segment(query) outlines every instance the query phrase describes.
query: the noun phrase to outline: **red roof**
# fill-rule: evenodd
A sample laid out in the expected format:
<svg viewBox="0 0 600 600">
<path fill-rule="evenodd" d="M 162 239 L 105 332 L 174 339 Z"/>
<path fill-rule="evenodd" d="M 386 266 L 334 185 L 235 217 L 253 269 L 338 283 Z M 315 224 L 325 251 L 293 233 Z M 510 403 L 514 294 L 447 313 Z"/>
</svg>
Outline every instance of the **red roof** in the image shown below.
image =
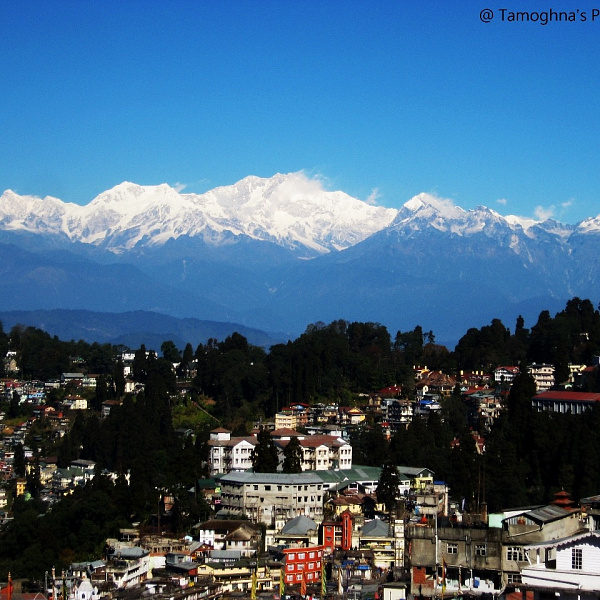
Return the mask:
<svg viewBox="0 0 600 600">
<path fill-rule="evenodd" d="M 376 393 L 381 396 L 388 395 L 395 395 L 399 394 L 403 391 L 402 390 L 401 386 L 395 385 L 381 389 Z"/>
<path fill-rule="evenodd" d="M 271 431 L 271 436 L 275 438 L 280 437 L 301 437 L 305 434 L 300 433 L 294 429 L 288 428 L 279 428 Z"/>
<path fill-rule="evenodd" d="M 499 371 L 503 370 L 517 374 L 521 371 L 520 370 L 518 366 L 499 366 L 495 371 Z"/>
<path fill-rule="evenodd" d="M 600 401 L 600 393 L 577 392 L 571 391 L 547 391 L 536 395 L 533 399 L 563 400 L 570 401 L 593 402 Z"/>
</svg>

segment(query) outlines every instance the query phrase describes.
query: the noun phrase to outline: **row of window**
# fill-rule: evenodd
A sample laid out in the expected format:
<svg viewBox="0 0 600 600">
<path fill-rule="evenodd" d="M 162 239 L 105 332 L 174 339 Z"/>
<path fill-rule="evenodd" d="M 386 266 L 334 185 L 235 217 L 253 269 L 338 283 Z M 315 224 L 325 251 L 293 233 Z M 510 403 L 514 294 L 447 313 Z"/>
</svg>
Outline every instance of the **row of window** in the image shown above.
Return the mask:
<svg viewBox="0 0 600 600">
<path fill-rule="evenodd" d="M 294 581 L 298 582 L 302 582 L 303 574 L 297 574 L 295 575 L 286 575 L 286 583 L 290 584 L 294 583 Z M 304 578 L 308 581 L 314 581 L 320 578 L 320 574 L 316 573 L 307 573 Z"/>
<path fill-rule="evenodd" d="M 315 551 L 311 551 L 309 552 L 298 552 L 297 556 L 297 560 L 305 560 L 307 557 L 306 555 L 308 554 L 308 558 L 311 559 L 319 558 L 321 554 Z M 290 561 L 296 560 L 296 553 L 289 553 L 286 558 Z"/>
<path fill-rule="evenodd" d="M 506 549 L 506 556 L 508 561 L 525 562 L 528 558 L 528 553 L 524 548 L 517 546 L 508 546 Z M 581 548 L 573 548 L 571 554 L 571 568 L 575 570 L 582 570 L 583 566 L 583 553 Z M 486 556 L 486 544 L 475 544 L 475 556 Z M 458 554 L 458 544 L 454 543 L 447 543 L 447 554 Z"/>
<path fill-rule="evenodd" d="M 485 557 L 487 553 L 486 548 L 486 544 L 475 544 L 475 555 Z M 454 555 L 458 554 L 458 543 L 447 543 L 447 554 L 454 554 Z"/>
<path fill-rule="evenodd" d="M 318 562 L 302 563 L 293 563 L 285 565 L 288 572 L 299 571 L 304 571 L 305 564 L 308 564 L 307 571 L 313 571 L 321 569 L 321 564 L 319 560 Z"/>
<path fill-rule="evenodd" d="M 313 491 L 316 486 L 316 490 L 321 490 L 321 484 L 314 485 L 316 484 L 309 485 L 297 485 L 297 491 L 302 491 L 303 486 L 305 491 L 309 491 L 309 486 Z M 276 485 L 277 491 L 283 491 L 284 486 L 287 491 L 291 486 L 287 485 L 283 486 L 284 485 Z M 265 484 L 263 487 L 264 491 L 271 491 L 272 487 L 276 487 L 271 485 Z M 259 490 L 259 485 L 254 483 L 253 488 L 255 490 Z"/>
</svg>

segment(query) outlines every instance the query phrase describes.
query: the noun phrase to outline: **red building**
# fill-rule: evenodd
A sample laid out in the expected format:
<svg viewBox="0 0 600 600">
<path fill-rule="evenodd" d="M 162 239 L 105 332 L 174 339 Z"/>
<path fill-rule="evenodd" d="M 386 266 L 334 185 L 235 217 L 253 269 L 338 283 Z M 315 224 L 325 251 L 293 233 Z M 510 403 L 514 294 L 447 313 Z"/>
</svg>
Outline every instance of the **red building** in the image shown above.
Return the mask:
<svg viewBox="0 0 600 600">
<path fill-rule="evenodd" d="M 322 544 L 327 554 L 333 553 L 335 549 L 350 550 L 352 546 L 353 516 L 350 511 L 347 510 L 341 513 L 337 521 L 326 521 L 322 523 Z"/>
<path fill-rule="evenodd" d="M 324 555 L 324 547 L 322 545 L 304 548 L 290 548 L 284 549 L 285 561 L 285 586 L 296 585 L 304 586 L 320 584 L 321 580 L 323 555 Z"/>
</svg>

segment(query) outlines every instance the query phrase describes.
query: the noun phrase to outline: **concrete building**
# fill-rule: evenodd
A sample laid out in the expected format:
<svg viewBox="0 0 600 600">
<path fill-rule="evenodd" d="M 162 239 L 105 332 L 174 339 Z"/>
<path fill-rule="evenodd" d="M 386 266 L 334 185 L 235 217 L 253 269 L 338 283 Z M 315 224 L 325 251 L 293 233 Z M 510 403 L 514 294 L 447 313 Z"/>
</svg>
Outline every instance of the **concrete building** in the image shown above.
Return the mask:
<svg viewBox="0 0 600 600">
<path fill-rule="evenodd" d="M 238 472 L 233 472 L 221 477 L 221 508 L 229 515 L 244 515 L 254 522 L 261 522 L 280 530 L 289 519 L 303 514 L 319 524 L 323 519 L 323 495 L 325 491 L 323 481 L 316 473 L 306 472 L 297 474 Z"/>
<path fill-rule="evenodd" d="M 303 435 L 290 428 L 280 428 L 271 432 L 273 440 L 278 450 L 280 469 L 283 465 L 285 448 L 293 436 L 297 438 L 302 450 L 302 470 L 307 471 L 340 469 L 350 469 L 352 465 L 352 447 L 347 441 L 340 437 L 331 435 Z M 211 476 L 221 473 L 226 473 L 244 471 L 252 468 L 252 457 L 254 449 L 258 442 L 256 436 L 231 437 L 231 432 L 223 428 L 218 428 L 210 431 L 209 448 L 209 467 Z"/>
<path fill-rule="evenodd" d="M 210 438 L 208 442 L 209 450 L 209 463 L 210 475 L 213 476 L 219 473 L 228 473 L 234 471 L 243 471 L 252 468 L 252 453 L 257 442 L 256 436 L 231 437 L 231 432 L 223 428 L 216 428 L 210 432 Z"/>
<path fill-rule="evenodd" d="M 406 564 L 410 567 L 411 589 L 412 594 L 432 597 L 444 593 L 479 594 L 483 593 L 498 594 L 507 586 L 520 585 L 523 571 L 530 563 L 528 546 L 558 540 L 581 532 L 583 525 L 580 510 L 567 510 L 554 505 L 549 505 L 530 509 L 521 509 L 490 515 L 487 525 L 485 521 L 468 523 L 464 522 L 457 526 L 448 526 L 445 521 L 430 519 L 424 524 L 409 524 L 406 529 Z"/>
<path fill-rule="evenodd" d="M 576 415 L 581 414 L 590 409 L 600 401 L 600 393 L 592 393 L 556 390 L 542 392 L 533 397 L 532 402 L 532 407 L 534 410 Z"/>
<path fill-rule="evenodd" d="M 536 384 L 537 392 L 543 392 L 548 390 L 555 384 L 554 375 L 555 369 L 553 365 L 549 364 L 539 364 L 533 363 L 528 366 L 528 372 L 533 378 Z"/>
</svg>

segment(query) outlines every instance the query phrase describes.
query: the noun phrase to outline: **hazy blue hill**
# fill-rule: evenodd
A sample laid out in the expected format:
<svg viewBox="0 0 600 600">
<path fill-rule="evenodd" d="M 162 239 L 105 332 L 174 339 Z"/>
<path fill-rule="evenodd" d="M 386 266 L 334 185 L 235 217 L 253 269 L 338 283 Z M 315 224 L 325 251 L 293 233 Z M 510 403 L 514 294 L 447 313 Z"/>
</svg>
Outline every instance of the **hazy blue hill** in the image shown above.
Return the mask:
<svg viewBox="0 0 600 600">
<path fill-rule="evenodd" d="M 204 343 L 210 338 L 223 340 L 234 332 L 238 332 L 247 338 L 250 343 L 267 348 L 273 344 L 287 341 L 288 337 L 284 334 L 270 333 L 238 324 L 203 320 L 190 318 L 180 319 L 159 313 L 144 311 L 135 311 L 119 313 L 97 312 L 82 310 L 74 310 L 55 309 L 53 310 L 19 311 L 0 311 L 0 318 L 5 332 L 9 332 L 12 327 L 18 324 L 39 328 L 64 340 L 83 340 L 87 342 L 122 344 L 132 349 L 137 349 L 144 343 L 148 349 L 154 349 L 158 352 L 163 341 L 172 340 L 181 351 L 189 341 L 195 350 L 199 343 Z"/>
</svg>

